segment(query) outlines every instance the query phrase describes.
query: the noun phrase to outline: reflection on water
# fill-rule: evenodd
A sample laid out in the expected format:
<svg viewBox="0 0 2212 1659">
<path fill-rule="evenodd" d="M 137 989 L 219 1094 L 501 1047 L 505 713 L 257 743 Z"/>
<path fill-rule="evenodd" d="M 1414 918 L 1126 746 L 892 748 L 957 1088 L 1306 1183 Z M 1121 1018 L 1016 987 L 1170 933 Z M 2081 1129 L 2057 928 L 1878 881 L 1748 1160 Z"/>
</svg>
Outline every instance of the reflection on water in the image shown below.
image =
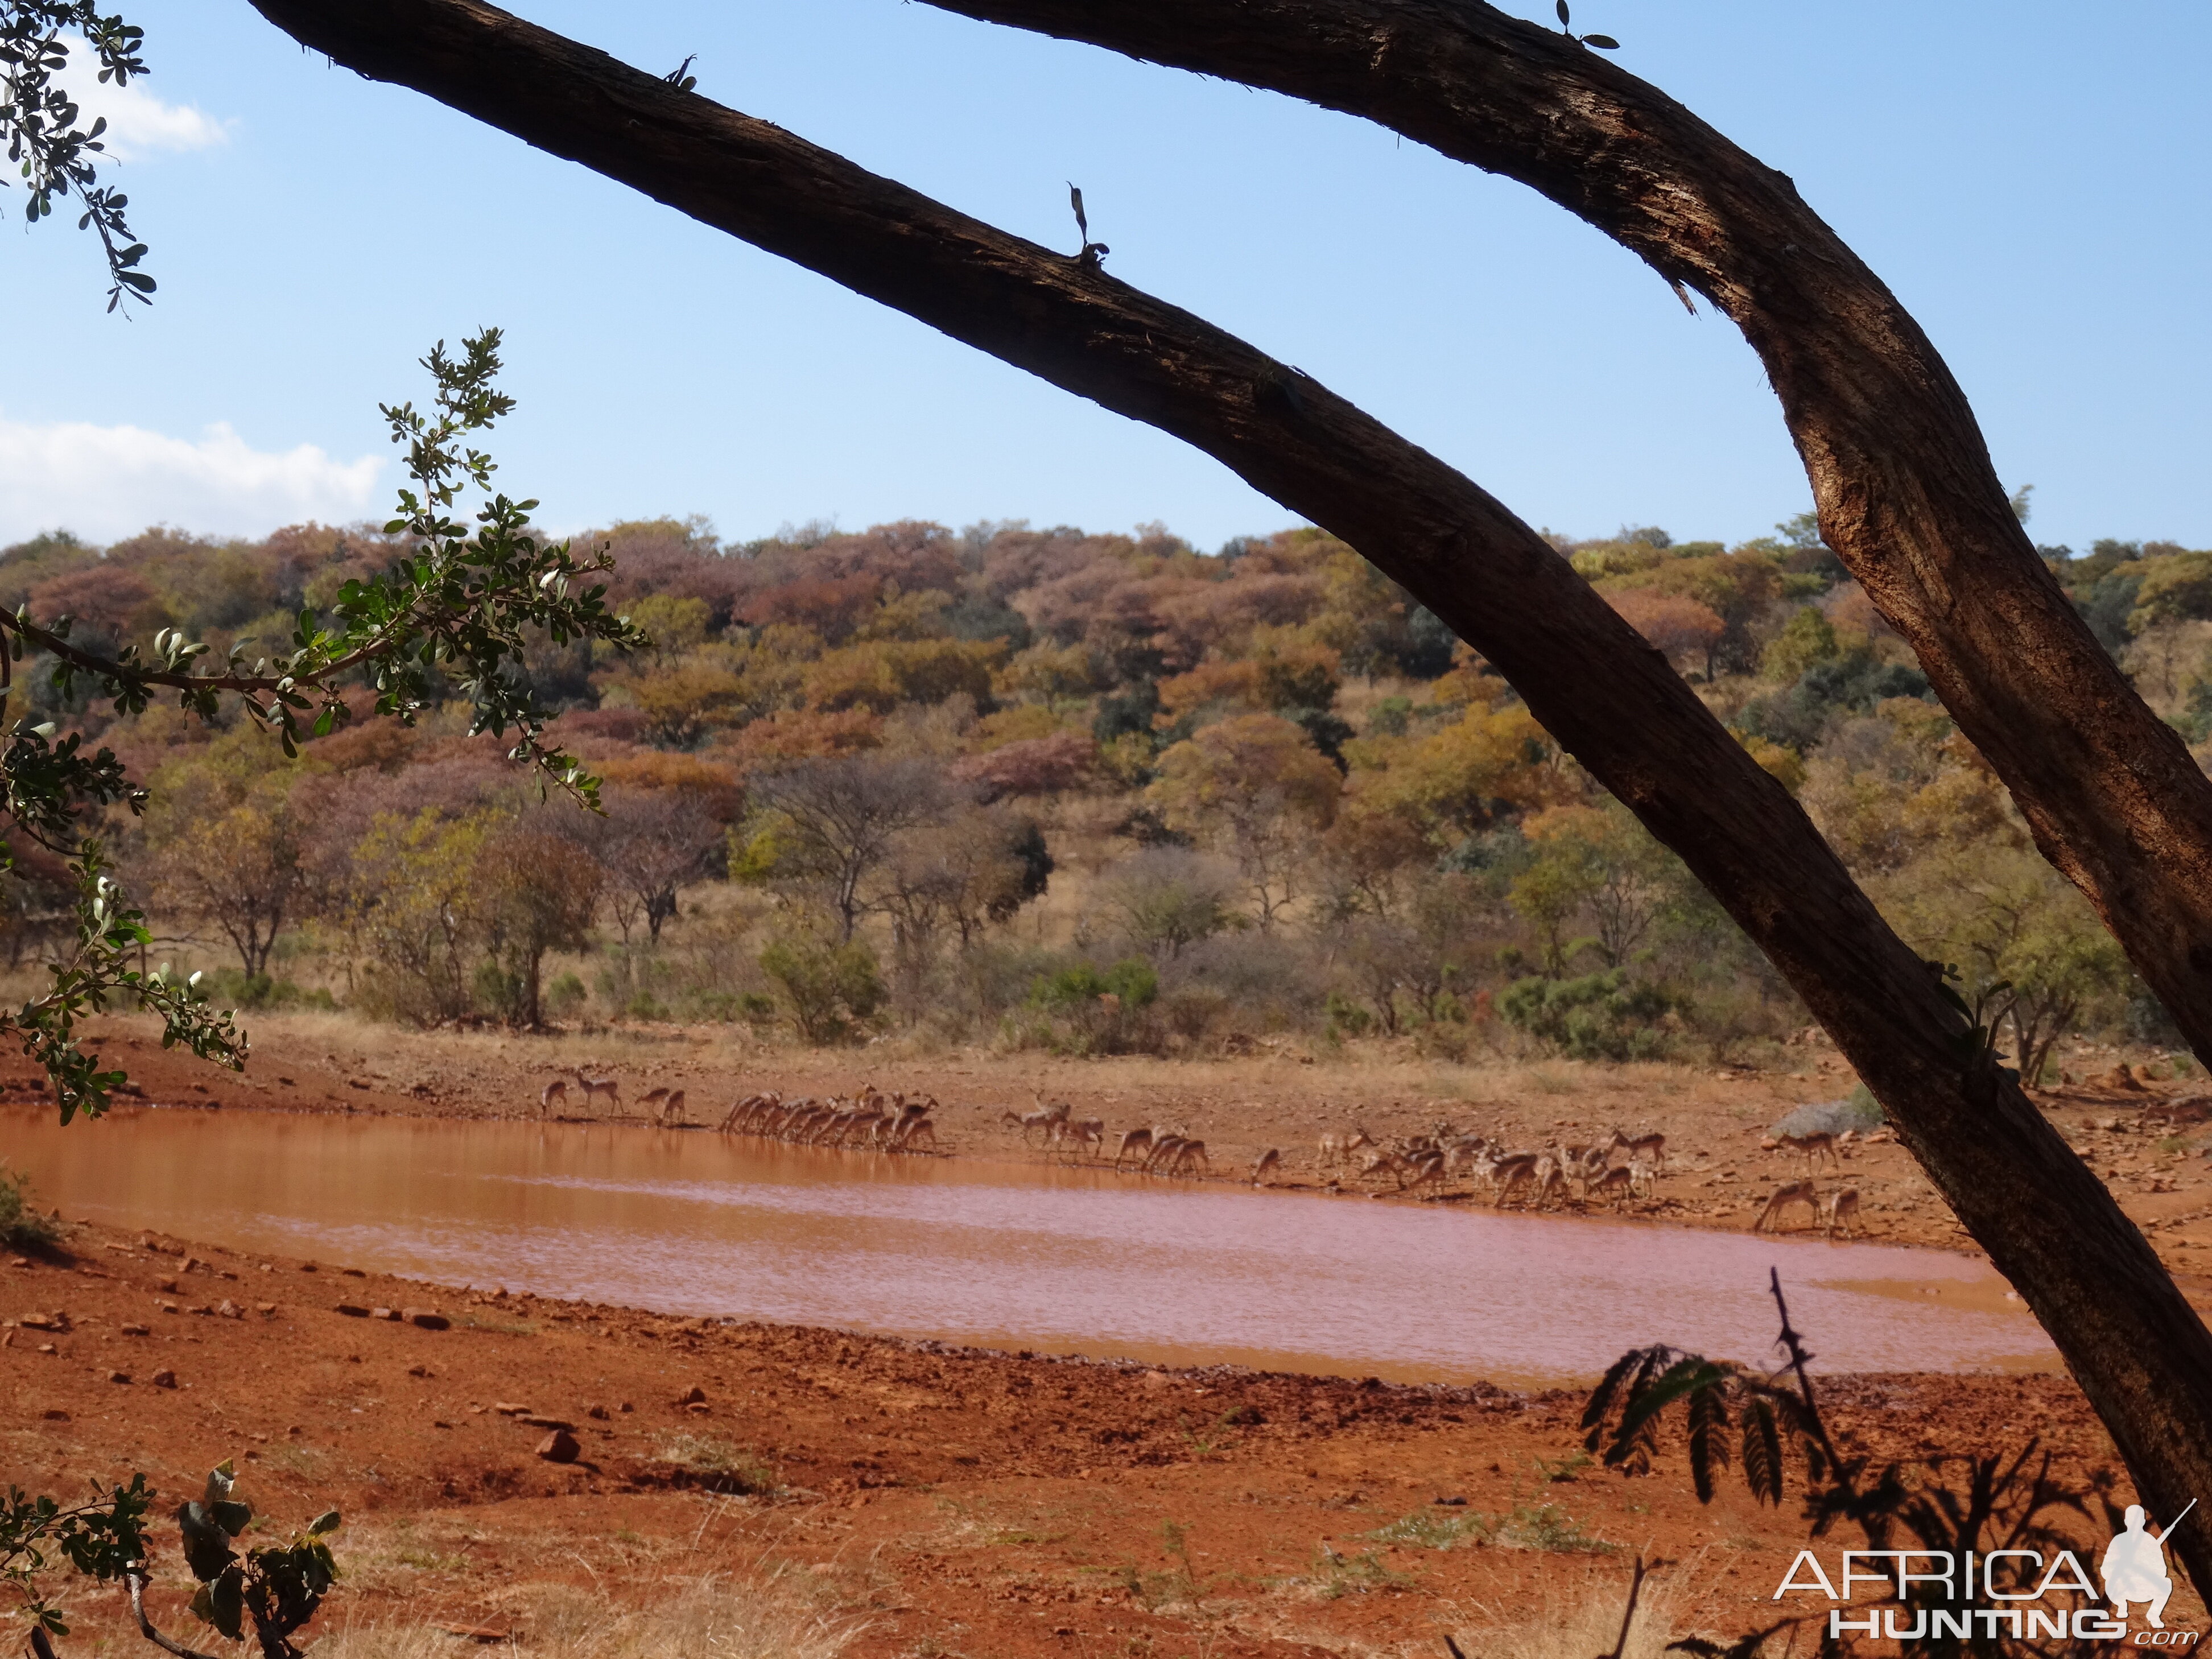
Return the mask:
<svg viewBox="0 0 2212 1659">
<path fill-rule="evenodd" d="M 373 1270 L 695 1315 L 732 1316 L 1039 1350 L 1443 1382 L 1588 1376 L 1631 1346 L 1661 1341 L 1750 1361 L 1767 1359 L 1776 1321 L 1765 1286 L 1775 1263 L 1824 1370 L 2039 1369 L 2056 1364 L 2047 1340 L 1985 1265 L 1928 1252 L 1625 1225 L 1146 1181 L 1091 1170 L 781 1147 L 705 1133 L 646 1128 L 141 1109 L 60 1129 L 42 1112 L 0 1111 L 0 1150 L 68 1215 Z M 1920 1295 L 1869 1293 L 1904 1283 Z"/>
</svg>

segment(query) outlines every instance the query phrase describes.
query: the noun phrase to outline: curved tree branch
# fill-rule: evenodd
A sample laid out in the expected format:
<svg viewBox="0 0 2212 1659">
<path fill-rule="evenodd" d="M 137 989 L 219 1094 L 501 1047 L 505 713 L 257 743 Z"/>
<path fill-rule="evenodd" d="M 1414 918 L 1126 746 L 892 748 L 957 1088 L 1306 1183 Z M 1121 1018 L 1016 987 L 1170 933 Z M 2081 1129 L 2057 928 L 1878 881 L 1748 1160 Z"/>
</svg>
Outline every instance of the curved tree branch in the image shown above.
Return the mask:
<svg viewBox="0 0 2212 1659">
<path fill-rule="evenodd" d="M 2152 1502 L 2171 1512 L 2212 1481 L 2212 1337 L 2107 1192 L 1941 999 L 1934 977 L 1887 926 L 1786 791 L 1755 765 L 1679 677 L 1535 532 L 1477 485 L 1304 374 L 1189 313 L 1114 280 L 1097 265 L 1012 237 L 793 137 L 475 0 L 255 0 L 258 10 L 302 43 L 372 78 L 398 82 L 865 294 L 1062 387 L 1187 440 L 1278 501 L 1335 532 L 1401 582 L 1502 671 L 1547 729 L 1684 860 L 1790 981 L 1885 1106 L 1939 1189 L 2050 1330 Z M 2201 1582 L 2212 1582 L 2212 1557 L 2177 1540 Z"/>
<path fill-rule="evenodd" d="M 143 1574 L 133 1571 L 125 1575 L 131 1608 L 143 1638 L 177 1659 L 213 1659 L 213 1656 L 186 1647 L 164 1634 L 153 1625 L 143 1607 L 143 1595 L 147 1581 Z"/>
<path fill-rule="evenodd" d="M 2212 787 L 2178 733 L 2152 713 L 2075 612 L 2012 513 L 1966 398 L 1932 343 L 1879 278 L 1800 198 L 1790 179 L 1753 157 L 1677 101 L 1560 32 L 1510 17 L 1479 0 L 927 0 L 940 9 L 1271 89 L 1378 122 L 1455 159 L 1524 183 L 1632 250 L 1672 284 L 1697 289 L 1737 324 L 1761 358 L 1811 482 L 1824 538 L 1910 644 L 1948 710 L 2007 784 L 2045 856 L 2084 892 L 2205 1061 L 2212 1065 Z"/>
</svg>

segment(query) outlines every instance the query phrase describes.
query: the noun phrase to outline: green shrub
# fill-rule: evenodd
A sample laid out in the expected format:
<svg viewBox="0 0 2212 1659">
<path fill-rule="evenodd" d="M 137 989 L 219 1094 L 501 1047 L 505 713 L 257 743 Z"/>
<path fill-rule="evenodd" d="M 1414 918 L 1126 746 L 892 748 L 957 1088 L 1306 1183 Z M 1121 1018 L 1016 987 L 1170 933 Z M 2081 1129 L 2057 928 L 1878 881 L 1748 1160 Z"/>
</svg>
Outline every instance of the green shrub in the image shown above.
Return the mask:
<svg viewBox="0 0 2212 1659">
<path fill-rule="evenodd" d="M 235 968 L 220 967 L 208 972 L 203 980 L 213 1000 L 232 1006 L 251 1010 L 305 1007 L 327 1011 L 336 1009 L 337 1004 L 330 991 L 320 987 L 307 992 L 289 980 L 276 979 L 265 973 L 250 976 Z"/>
<path fill-rule="evenodd" d="M 573 971 L 562 975 L 546 988 L 544 999 L 545 1013 L 556 1019 L 570 1018 L 579 1014 L 589 1001 L 590 993 L 580 976 Z"/>
<path fill-rule="evenodd" d="M 1103 973 L 1090 963 L 1080 963 L 1048 976 L 1040 976 L 1032 987 L 1031 1006 L 1060 1011 L 1111 995 L 1125 1008 L 1141 1008 L 1150 1005 L 1158 994 L 1158 976 L 1151 964 L 1141 958 L 1131 957 L 1115 963 Z"/>
<path fill-rule="evenodd" d="M 760 954 L 759 965 L 783 993 L 793 1025 L 804 1042 L 818 1048 L 848 1041 L 881 1008 L 887 996 L 874 955 L 859 941 L 832 946 L 807 933 L 775 939 Z"/>
<path fill-rule="evenodd" d="M 1356 1038 L 1365 1035 L 1373 1021 L 1373 1017 L 1364 1006 L 1333 990 L 1327 997 L 1325 1006 L 1328 1034 L 1338 1038 Z"/>
<path fill-rule="evenodd" d="M 1657 1023 L 1676 1008 L 1679 999 L 1657 984 L 1629 980 L 1624 970 L 1613 969 L 1573 979 L 1522 978 L 1509 985 L 1498 1004 L 1507 1021 L 1540 1042 L 1573 1059 L 1620 1060 L 1662 1059 L 1669 1048 L 1669 1036 Z"/>
<path fill-rule="evenodd" d="M 57 1237 L 57 1230 L 50 1218 L 38 1215 L 28 1202 L 29 1178 L 0 1165 L 0 1243 L 16 1249 L 30 1249 L 52 1243 Z"/>
<path fill-rule="evenodd" d="M 1158 975 L 1150 963 L 1139 957 L 1119 960 L 1103 971 L 1091 963 L 1079 963 L 1033 980 L 1028 1006 L 1065 1030 L 1048 1045 L 1077 1054 L 1119 1053 L 1137 1046 L 1157 1045 L 1158 1022 L 1140 1016 L 1158 997 Z"/>
</svg>

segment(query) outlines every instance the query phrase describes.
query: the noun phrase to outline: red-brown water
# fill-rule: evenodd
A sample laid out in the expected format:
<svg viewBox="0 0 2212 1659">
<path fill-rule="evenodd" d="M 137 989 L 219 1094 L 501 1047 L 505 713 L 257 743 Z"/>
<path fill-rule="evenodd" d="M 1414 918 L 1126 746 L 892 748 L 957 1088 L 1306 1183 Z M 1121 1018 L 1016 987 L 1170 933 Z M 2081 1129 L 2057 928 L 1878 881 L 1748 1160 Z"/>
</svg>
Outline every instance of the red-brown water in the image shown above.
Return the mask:
<svg viewBox="0 0 2212 1659">
<path fill-rule="evenodd" d="M 133 1109 L 62 1130 L 43 1112 L 0 1113 L 0 1151 L 67 1215 L 339 1265 L 690 1315 L 727 1316 L 1050 1352 L 1434 1381 L 1539 1381 L 1590 1376 L 1629 1346 L 1658 1341 L 1757 1363 L 1769 1358 L 1777 1318 L 1765 1287 L 1773 1265 L 1825 1370 L 2012 1370 L 2055 1367 L 2049 1341 L 1984 1264 L 1937 1253 L 1308 1195 L 1112 1176 L 1103 1170 L 781 1147 L 704 1133 L 644 1127 Z"/>
</svg>

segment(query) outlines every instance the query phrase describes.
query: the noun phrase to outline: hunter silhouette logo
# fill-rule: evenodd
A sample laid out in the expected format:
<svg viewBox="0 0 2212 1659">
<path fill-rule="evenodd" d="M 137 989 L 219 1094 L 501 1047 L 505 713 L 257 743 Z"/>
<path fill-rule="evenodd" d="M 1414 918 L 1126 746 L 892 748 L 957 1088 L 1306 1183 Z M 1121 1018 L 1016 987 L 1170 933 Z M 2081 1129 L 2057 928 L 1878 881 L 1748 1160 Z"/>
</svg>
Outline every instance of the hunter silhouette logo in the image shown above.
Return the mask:
<svg viewBox="0 0 2212 1659">
<path fill-rule="evenodd" d="M 2163 1543 L 2197 1504 L 2194 1498 L 2162 1533 L 2147 1530 L 2145 1510 L 2139 1504 L 2130 1504 L 2124 1513 L 2124 1530 L 2112 1537 L 2101 1559 L 2100 1570 L 2115 1619 L 2125 1620 L 2130 1602 L 2147 1602 L 2146 1618 L 2152 1629 L 2164 1630 L 2162 1613 L 2173 1586 L 2164 1565 Z"/>
</svg>

